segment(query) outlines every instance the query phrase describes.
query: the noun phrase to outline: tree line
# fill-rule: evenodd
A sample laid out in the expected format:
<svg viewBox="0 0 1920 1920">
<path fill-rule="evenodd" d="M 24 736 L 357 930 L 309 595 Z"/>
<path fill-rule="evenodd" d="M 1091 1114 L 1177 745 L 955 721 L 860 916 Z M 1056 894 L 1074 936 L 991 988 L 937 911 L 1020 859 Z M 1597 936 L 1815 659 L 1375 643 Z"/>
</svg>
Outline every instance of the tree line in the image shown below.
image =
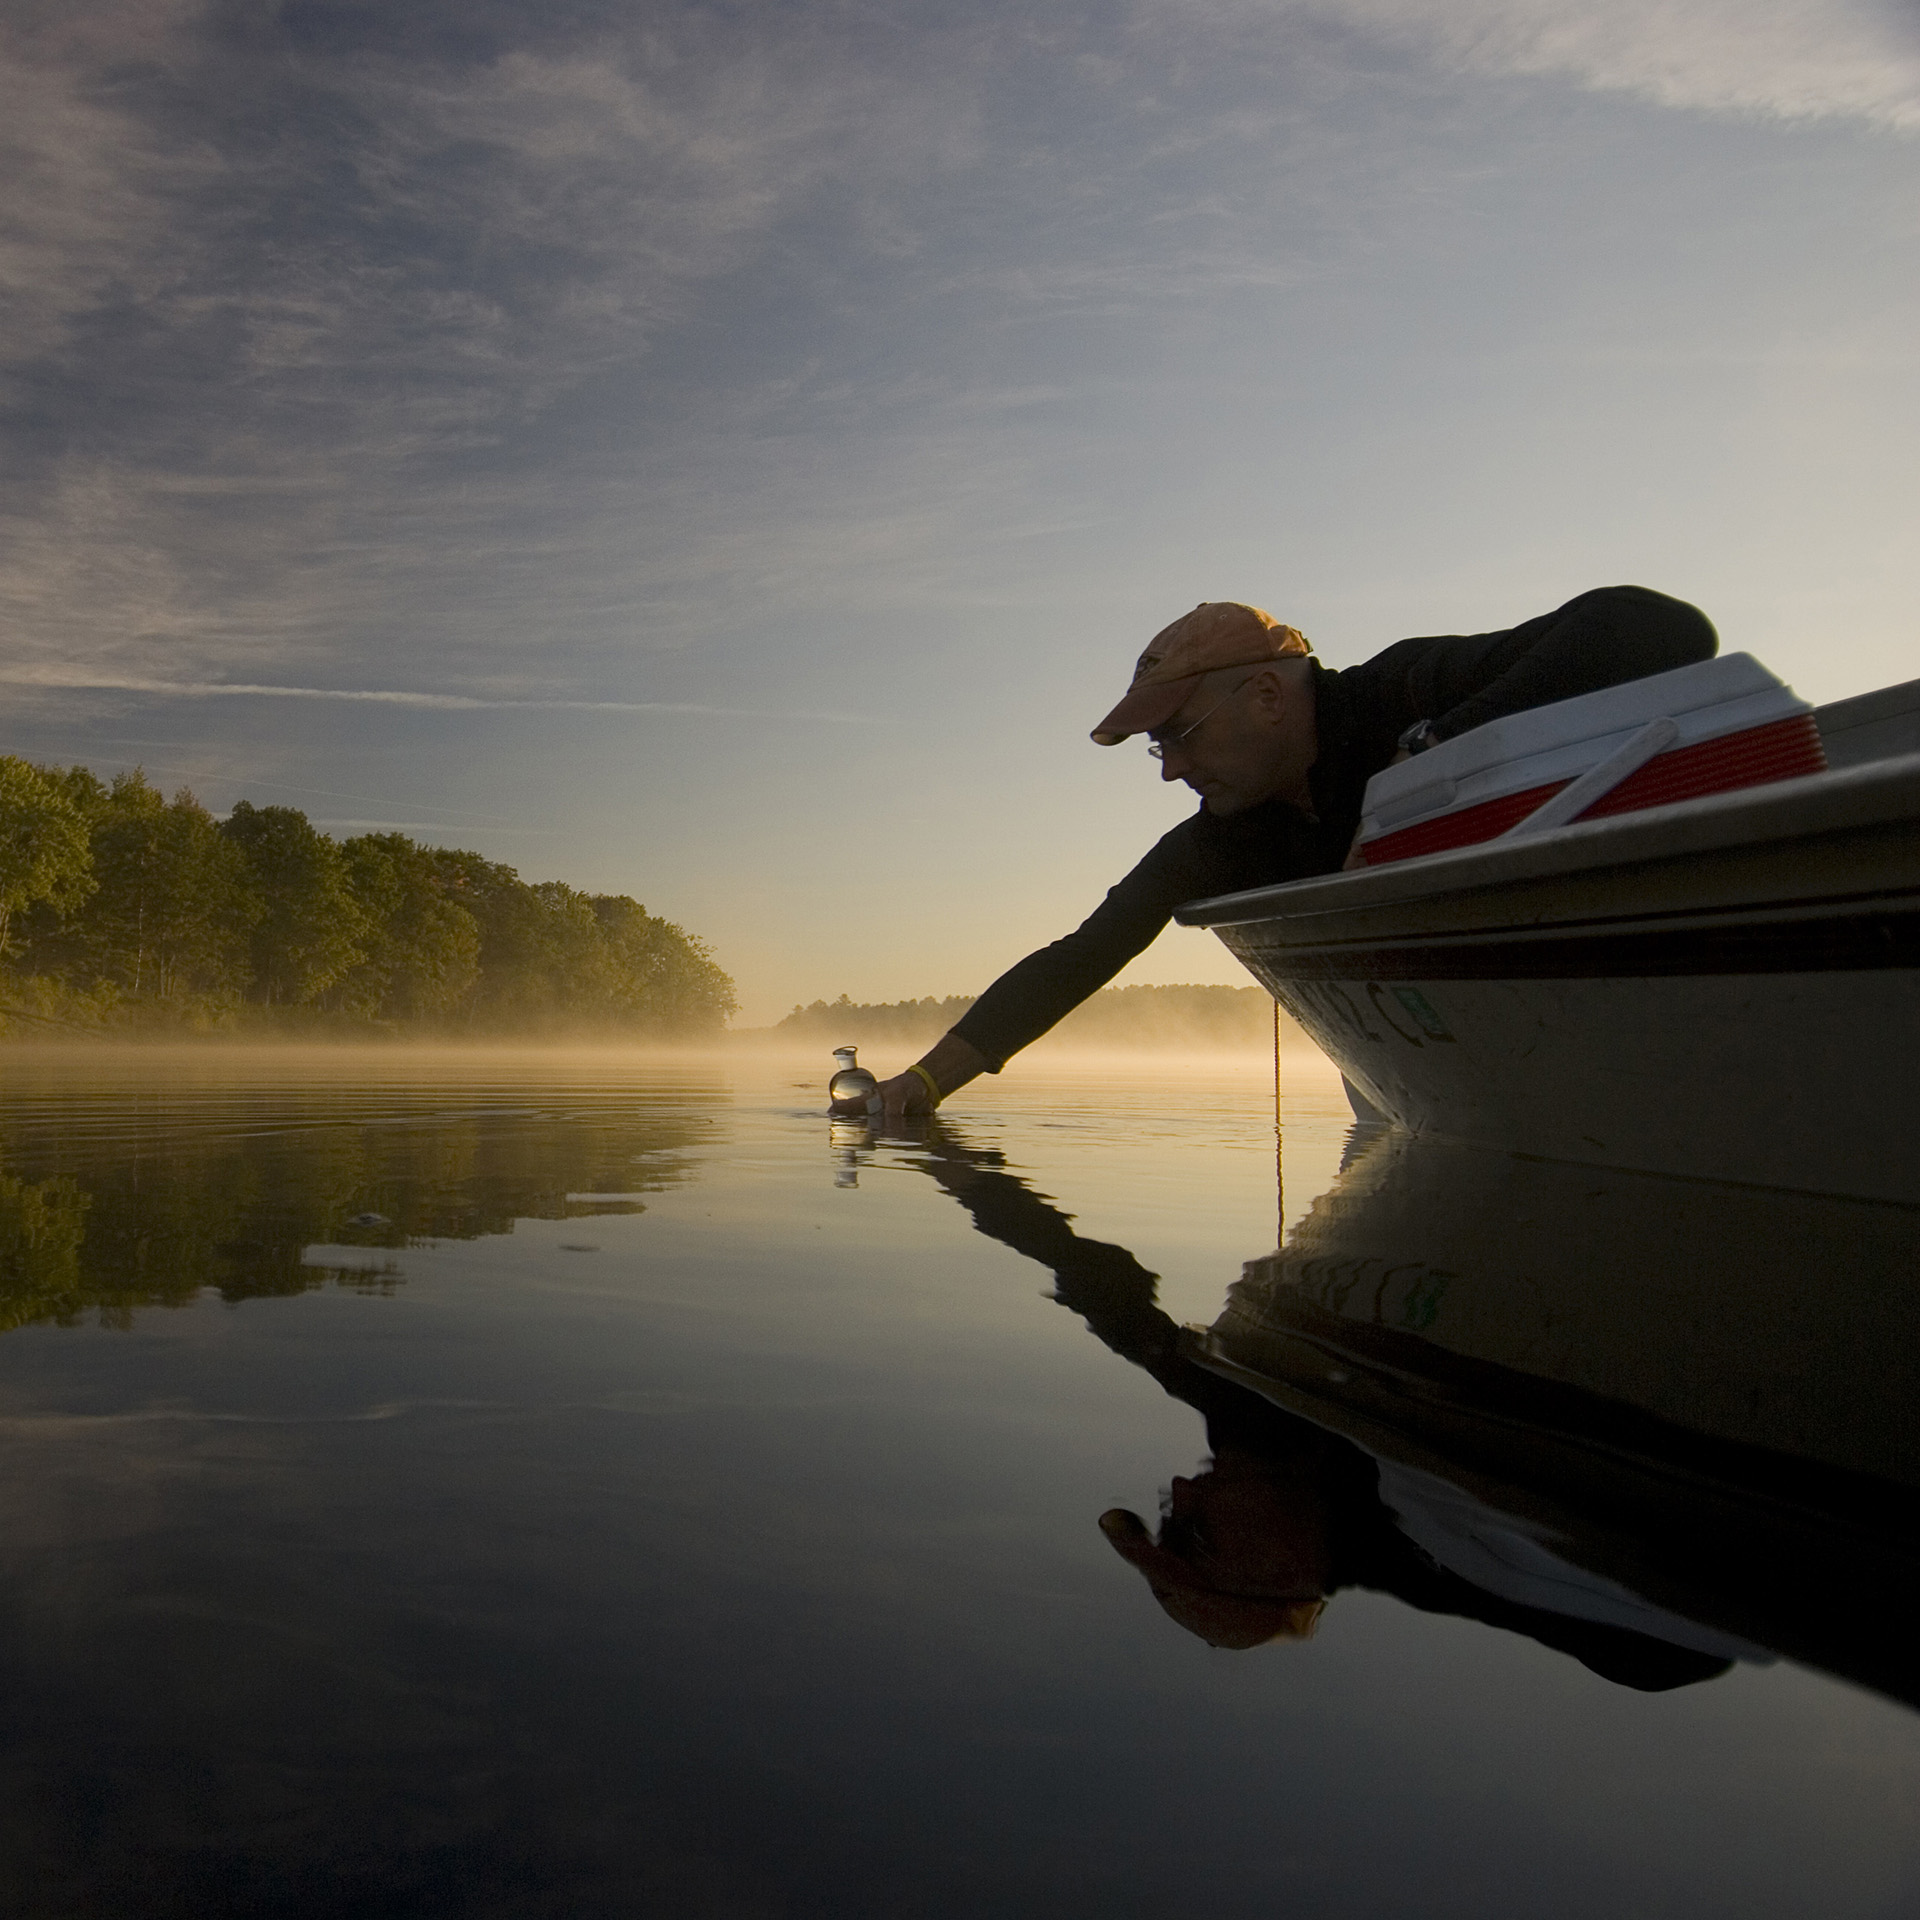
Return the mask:
<svg viewBox="0 0 1920 1920">
<path fill-rule="evenodd" d="M 1038 1045 L 1062 1049 L 1152 1048 L 1242 1051 L 1272 1046 L 1274 1002 L 1264 988 L 1217 985 L 1141 985 L 1100 990 L 1067 1016 Z M 921 1049 L 952 1027 L 973 1004 L 976 996 L 964 995 L 883 1003 L 856 1003 L 843 993 L 837 1000 L 798 1005 L 771 1030 L 783 1040 Z"/>
<path fill-rule="evenodd" d="M 445 1034 L 615 1029 L 643 1037 L 715 1034 L 738 1007 L 733 984 L 703 941 L 623 895 L 587 894 L 557 881 L 533 882 L 475 853 L 425 846 L 396 831 L 334 841 L 294 808 L 239 803 L 219 821 L 185 788 L 168 800 L 137 768 L 104 783 L 86 767 L 42 766 L 0 755 L 0 1031 L 131 1027 L 397 1030 Z"/>
</svg>

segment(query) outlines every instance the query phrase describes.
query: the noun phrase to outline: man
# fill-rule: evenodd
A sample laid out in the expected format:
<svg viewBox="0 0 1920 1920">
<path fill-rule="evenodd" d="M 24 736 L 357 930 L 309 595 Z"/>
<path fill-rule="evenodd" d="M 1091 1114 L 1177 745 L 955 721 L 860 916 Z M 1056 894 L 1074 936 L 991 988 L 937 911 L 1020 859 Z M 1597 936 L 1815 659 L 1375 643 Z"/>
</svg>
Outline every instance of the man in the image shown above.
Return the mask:
<svg viewBox="0 0 1920 1920">
<path fill-rule="evenodd" d="M 1502 716 L 1706 659 L 1717 650 L 1715 628 L 1697 608 L 1642 587 L 1621 586 L 1587 592 L 1553 612 L 1494 634 L 1406 638 L 1358 667 L 1336 672 L 1322 667 L 1304 636 L 1254 606 L 1206 602 L 1156 635 L 1138 661 L 1130 689 L 1091 737 L 1105 747 L 1145 732 L 1163 780 L 1184 782 L 1201 797 L 1201 809 L 1162 838 L 1078 929 L 1012 966 L 919 1062 L 880 1087 L 889 1121 L 923 1111 L 1036 1039 L 1145 949 L 1186 901 L 1337 871 L 1351 860 L 1367 780 L 1395 760 Z"/>
</svg>

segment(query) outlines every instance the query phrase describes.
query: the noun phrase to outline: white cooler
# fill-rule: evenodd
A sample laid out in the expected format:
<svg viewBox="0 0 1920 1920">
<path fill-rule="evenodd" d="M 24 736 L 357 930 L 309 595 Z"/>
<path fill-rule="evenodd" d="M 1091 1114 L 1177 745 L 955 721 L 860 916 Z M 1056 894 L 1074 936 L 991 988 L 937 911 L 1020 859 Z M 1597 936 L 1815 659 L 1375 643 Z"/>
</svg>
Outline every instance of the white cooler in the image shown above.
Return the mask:
<svg viewBox="0 0 1920 1920">
<path fill-rule="evenodd" d="M 1498 719 L 1442 743 L 1372 777 L 1364 797 L 1360 847 L 1367 864 L 1381 864 L 1493 839 L 1824 771 L 1826 760 L 1811 708 L 1749 654 L 1734 653 Z"/>
</svg>

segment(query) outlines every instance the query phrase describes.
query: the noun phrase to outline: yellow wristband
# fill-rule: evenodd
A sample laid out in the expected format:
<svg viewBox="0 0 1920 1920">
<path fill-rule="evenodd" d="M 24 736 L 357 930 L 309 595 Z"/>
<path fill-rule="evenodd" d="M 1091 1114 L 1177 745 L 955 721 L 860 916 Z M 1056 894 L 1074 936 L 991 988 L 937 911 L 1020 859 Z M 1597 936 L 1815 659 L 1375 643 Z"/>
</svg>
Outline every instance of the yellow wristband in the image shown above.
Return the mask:
<svg viewBox="0 0 1920 1920">
<path fill-rule="evenodd" d="M 916 1063 L 909 1066 L 906 1071 L 917 1076 L 926 1087 L 933 1107 L 937 1108 L 943 1097 L 940 1087 L 931 1074 L 923 1065 Z"/>
</svg>

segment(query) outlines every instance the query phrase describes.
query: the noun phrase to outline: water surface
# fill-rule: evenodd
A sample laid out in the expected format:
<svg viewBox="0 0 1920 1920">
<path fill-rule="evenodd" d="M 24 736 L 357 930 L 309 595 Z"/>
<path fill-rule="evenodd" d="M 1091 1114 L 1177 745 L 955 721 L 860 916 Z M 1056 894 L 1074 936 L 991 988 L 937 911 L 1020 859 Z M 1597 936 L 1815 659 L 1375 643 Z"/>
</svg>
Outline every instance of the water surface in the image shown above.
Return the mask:
<svg viewBox="0 0 1920 1920">
<path fill-rule="evenodd" d="M 819 1061 L 395 1055 L 12 1057 L 0 1101 L 0 1685 L 5 1697 L 0 1900 L 20 1916 L 411 1915 L 1899 1915 L 1920 1913 L 1920 1724 L 1898 1626 L 1915 1592 L 1905 1213 L 1418 1155 L 1350 1129 L 1335 1079 L 1304 1065 L 1287 1086 L 1285 1249 L 1279 1243 L 1271 1082 L 1264 1063 L 1029 1071 L 971 1089 L 921 1138 L 832 1137 Z"/>
</svg>

